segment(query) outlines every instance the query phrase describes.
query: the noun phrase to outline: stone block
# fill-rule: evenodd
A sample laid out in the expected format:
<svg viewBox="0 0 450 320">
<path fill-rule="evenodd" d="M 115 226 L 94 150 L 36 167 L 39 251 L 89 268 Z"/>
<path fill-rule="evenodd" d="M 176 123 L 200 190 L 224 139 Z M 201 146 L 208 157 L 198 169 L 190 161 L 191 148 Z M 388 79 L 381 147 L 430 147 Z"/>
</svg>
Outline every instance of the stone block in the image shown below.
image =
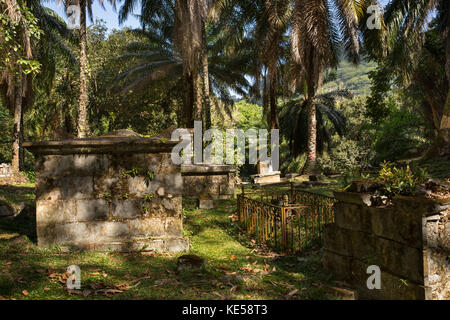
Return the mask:
<svg viewBox="0 0 450 320">
<path fill-rule="evenodd" d="M 405 279 L 409 279 L 419 284 L 424 284 L 424 273 L 423 254 L 423 250 L 418 249 L 396 243 L 396 242 L 377 237 L 376 240 L 376 249 L 377 253 L 376 260 L 373 264 L 378 265 L 389 272 Z"/>
<path fill-rule="evenodd" d="M 339 202 L 334 205 L 335 211 L 335 217 L 336 225 L 341 228 L 358 231 L 371 232 L 371 217 L 370 212 L 366 206 L 348 203 Z"/>
<path fill-rule="evenodd" d="M 93 181 L 93 177 L 79 177 L 65 176 L 60 178 L 50 177 L 41 177 L 36 179 L 36 200 L 75 200 L 92 199 L 94 194 Z"/>
<path fill-rule="evenodd" d="M 143 200 L 137 199 L 128 199 L 124 200 L 111 200 L 111 219 L 116 220 L 121 220 L 132 219 L 144 215 L 144 212 L 142 208 Z"/>
<path fill-rule="evenodd" d="M 323 239 L 324 249 L 341 255 L 350 257 L 352 254 L 351 242 L 345 237 L 343 232 L 334 224 L 328 224 L 324 226 L 323 233 Z"/>
<path fill-rule="evenodd" d="M 172 237 L 177 238 L 182 236 L 183 227 L 181 219 L 177 218 L 170 218 L 170 217 L 165 219 L 165 230 L 167 237 Z"/>
<path fill-rule="evenodd" d="M 72 174 L 74 161 L 73 155 L 47 155 L 43 156 L 38 156 L 36 159 L 36 163 L 35 167 L 36 171 L 36 178 L 57 177 L 69 176 Z"/>
<path fill-rule="evenodd" d="M 368 289 L 367 284 L 367 279 L 371 276 L 367 272 L 368 264 L 355 259 L 351 263 L 352 283 L 358 291 L 358 295 L 360 299 L 391 300 L 422 300 L 426 298 L 427 293 L 425 292 L 428 290 L 419 284 L 413 282 L 391 274 L 381 268 L 381 290 L 376 289 L 372 290 Z"/>
<path fill-rule="evenodd" d="M 371 195 L 367 193 L 357 193 L 351 192 L 335 191 L 334 193 L 334 197 L 338 200 L 347 203 L 355 204 L 360 205 L 371 206 L 372 202 L 371 201 Z"/>
<path fill-rule="evenodd" d="M 160 218 L 136 218 L 138 219 L 128 220 L 127 222 L 130 231 L 135 237 L 152 238 L 160 238 L 166 236 L 166 219 Z"/>
<path fill-rule="evenodd" d="M 80 222 L 94 221 L 99 220 L 107 220 L 109 213 L 109 203 L 104 200 L 75 200 L 76 206 L 76 214 L 77 212 L 76 220 Z"/>
<path fill-rule="evenodd" d="M 422 219 L 421 215 L 414 212 L 399 212 L 392 208 L 385 209 L 373 208 L 369 208 L 371 219 L 372 231 L 374 235 L 399 242 L 406 245 L 420 249 L 423 247 L 422 238 Z"/>
<path fill-rule="evenodd" d="M 55 244 L 63 244 L 70 245 L 83 244 L 87 245 L 92 244 L 109 242 L 115 240 L 121 239 L 126 239 L 130 237 L 130 233 L 127 223 L 117 222 L 101 221 L 103 222 L 87 222 L 69 223 L 61 225 L 56 225 L 54 229 L 55 239 Z"/>
<path fill-rule="evenodd" d="M 213 199 L 198 199 L 198 208 L 201 209 L 213 209 L 215 208 L 214 201 Z"/>
<path fill-rule="evenodd" d="M 104 173 L 108 168 L 108 159 L 107 155 L 95 155 L 77 154 L 73 156 L 73 165 L 71 169 L 71 175 L 76 176 L 93 176 Z"/>
<path fill-rule="evenodd" d="M 37 200 L 36 203 L 36 222 L 38 226 L 52 226 L 57 224 L 61 224 L 75 222 L 77 221 L 76 210 L 77 210 L 75 201 L 55 200 L 51 201 L 43 200 Z M 50 229 L 49 232 L 53 232 Z"/>
</svg>

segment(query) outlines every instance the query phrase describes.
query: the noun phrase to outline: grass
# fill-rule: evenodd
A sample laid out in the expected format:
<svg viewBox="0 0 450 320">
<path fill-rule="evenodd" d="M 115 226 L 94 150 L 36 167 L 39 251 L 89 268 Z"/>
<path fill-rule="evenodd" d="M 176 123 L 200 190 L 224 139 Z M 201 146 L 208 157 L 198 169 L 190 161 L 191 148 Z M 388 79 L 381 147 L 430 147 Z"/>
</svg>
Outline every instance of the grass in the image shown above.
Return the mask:
<svg viewBox="0 0 450 320">
<path fill-rule="evenodd" d="M 185 235 L 191 239 L 191 253 L 206 258 L 206 267 L 204 271 L 176 273 L 176 258 L 182 254 L 147 253 L 81 252 L 63 253 L 58 247 L 45 249 L 37 247 L 33 239 L 35 219 L 33 213 L 29 212 L 12 220 L 4 218 L 0 220 L 0 298 L 11 299 L 331 299 L 337 298 L 326 289 L 333 283 L 330 275 L 322 269 L 319 251 L 312 251 L 299 256 L 282 256 L 268 252 L 262 252 L 251 246 L 253 242 L 241 233 L 236 223 L 232 223 L 229 216 L 235 212 L 235 199 L 216 201 L 217 208 L 210 210 L 197 210 L 193 201 L 183 200 L 183 206 Z M 66 291 L 66 268 L 71 265 L 78 265 L 81 270 L 81 290 Z M 32 200 L 30 189 L 15 187 L 16 197 L 11 190 L 0 189 L 0 194 L 13 201 Z"/>
</svg>

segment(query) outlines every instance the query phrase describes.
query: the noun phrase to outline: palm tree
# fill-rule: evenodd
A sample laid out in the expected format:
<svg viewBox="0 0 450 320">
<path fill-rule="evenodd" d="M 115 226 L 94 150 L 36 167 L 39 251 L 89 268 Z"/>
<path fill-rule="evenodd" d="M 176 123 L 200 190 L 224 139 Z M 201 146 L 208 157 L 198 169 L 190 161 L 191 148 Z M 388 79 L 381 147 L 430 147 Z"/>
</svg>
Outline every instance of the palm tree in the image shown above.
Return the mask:
<svg viewBox="0 0 450 320">
<path fill-rule="evenodd" d="M 87 108 L 89 103 L 88 90 L 89 83 L 88 74 L 87 42 L 87 15 L 93 23 L 93 14 L 92 10 L 93 0 L 56 0 L 60 3 L 63 2 L 65 7 L 78 4 L 80 8 L 80 38 L 79 42 L 80 48 L 80 55 L 79 59 L 80 69 L 80 88 L 79 99 L 78 114 L 77 129 L 79 138 L 86 138 L 89 134 L 89 125 L 87 117 Z M 116 7 L 116 0 L 109 0 L 115 10 Z M 104 0 L 99 0 L 100 5 L 104 7 Z"/>
<path fill-rule="evenodd" d="M 185 72 L 184 61 L 179 52 L 174 49 L 172 37 L 172 26 L 151 21 L 146 25 L 151 27 L 145 30 L 139 29 L 129 31 L 143 37 L 142 41 L 134 42 L 125 48 L 126 53 L 118 58 L 121 60 L 134 61 L 134 67 L 119 75 L 118 80 L 124 84 L 124 92 L 139 89 L 145 89 L 152 85 L 164 86 L 168 92 L 175 92 L 174 97 L 180 91 L 176 88 L 183 88 L 185 84 Z M 227 105 L 231 105 L 233 101 L 229 88 L 243 96 L 247 95 L 250 85 L 244 76 L 247 64 L 246 56 L 236 55 L 232 56 L 225 54 L 220 37 L 212 32 L 206 40 L 208 44 L 207 49 L 209 87 L 213 100 L 221 101 Z M 179 124 L 186 125 L 184 117 L 186 113 L 185 108 L 179 118 Z M 180 100 L 186 99 L 184 91 Z M 218 108 L 218 104 L 213 105 Z"/>
<path fill-rule="evenodd" d="M 1 39 L 5 46 L 1 49 L 2 61 L 9 61 L 2 65 L 0 73 L 0 87 L 1 95 L 8 109 L 14 113 L 13 154 L 12 164 L 14 169 L 18 171 L 22 170 L 24 162 L 22 145 L 23 137 L 23 113 L 33 105 L 33 78 L 38 72 L 41 87 L 53 79 L 54 69 L 53 50 L 58 49 L 67 52 L 61 37 L 68 37 L 68 32 L 63 21 L 57 18 L 56 14 L 49 9 L 42 7 L 38 1 L 30 1 L 26 4 L 13 0 L 8 0 L 1 3 L 1 10 L 8 22 L 0 27 L 8 29 L 0 31 L 1 37 L 6 36 L 10 31 L 15 33 L 11 40 Z M 39 65 L 45 63 L 46 67 L 40 70 Z"/>
<path fill-rule="evenodd" d="M 345 41 L 345 48 L 349 59 L 355 63 L 359 63 L 359 57 L 361 44 L 358 34 L 358 27 L 365 14 L 370 1 L 360 0 L 335 0 L 336 7 L 334 13 L 329 0 L 295 0 L 291 28 L 290 27 L 292 64 L 291 69 L 295 87 L 303 90 L 306 99 L 305 103 L 308 114 L 308 129 L 307 160 L 303 169 L 304 174 L 315 172 L 317 155 L 317 130 L 316 107 L 316 93 L 321 84 L 321 78 L 325 68 L 336 67 L 338 63 L 338 52 L 340 41 L 339 29 Z M 337 15 L 337 22 L 333 16 Z"/>
<path fill-rule="evenodd" d="M 14 0 L 8 0 L 0 3 L 1 14 L 2 16 L 0 39 L 2 44 L 1 51 L 1 58 L 2 63 L 0 83 L 2 97 L 8 109 L 13 112 L 14 116 L 13 147 L 13 157 L 12 162 L 13 168 L 17 171 L 21 170 L 23 166 L 23 159 L 21 146 L 23 139 L 22 120 L 23 122 L 23 104 L 30 95 L 29 80 L 31 76 L 30 70 L 24 70 L 24 66 L 18 62 L 22 59 L 32 62 L 31 40 L 30 27 L 36 26 L 36 22 L 26 16 L 30 9 L 21 3 Z"/>
<path fill-rule="evenodd" d="M 183 100 L 183 125 L 186 127 L 193 127 L 194 120 L 202 120 L 202 71 L 207 72 L 207 64 L 205 64 L 205 31 L 208 16 L 208 12 L 212 2 L 208 0 L 143 0 L 141 3 L 141 22 L 144 27 L 153 21 L 163 22 L 165 20 L 170 20 L 170 13 L 174 14 L 173 27 L 173 42 L 174 50 L 178 52 L 179 56 L 182 60 L 183 72 L 183 91 L 184 95 Z M 137 2 L 136 0 L 126 0 L 120 9 L 119 22 L 123 22 L 132 11 Z M 204 75 L 204 84 L 210 80 Z M 203 91 L 208 94 L 208 87 Z"/>
<path fill-rule="evenodd" d="M 308 112 L 306 100 L 297 98 L 289 100 L 282 108 L 280 114 L 281 134 L 286 137 L 289 142 L 291 156 L 296 157 L 302 153 L 307 147 L 308 141 Z M 325 144 L 330 142 L 331 136 L 329 129 L 326 125 L 325 118 L 327 118 L 337 133 L 342 136 L 346 129 L 346 120 L 344 114 L 336 108 L 336 98 L 351 98 L 352 96 L 348 90 L 338 90 L 330 92 L 316 95 L 317 116 L 317 149 L 320 154 L 324 150 Z M 297 108 L 300 103 L 301 107 Z"/>
<path fill-rule="evenodd" d="M 429 103 L 436 125 L 437 133 L 435 140 L 426 157 L 450 154 L 450 90 L 450 54 L 449 17 L 450 3 L 446 0 L 393 0 L 385 7 L 384 22 L 385 27 L 382 31 L 382 37 L 376 32 L 365 30 L 364 35 L 365 40 L 370 50 L 371 57 L 386 66 L 399 83 L 405 87 L 414 82 L 425 84 L 423 76 L 417 73 L 419 63 L 422 56 L 422 50 L 426 44 L 427 29 L 430 21 L 434 21 L 436 26 L 434 29 L 439 33 L 444 47 L 446 59 L 445 66 L 445 71 L 447 86 L 446 98 L 442 99 L 443 104 Z M 426 95 L 432 98 L 437 95 L 436 87 L 428 82 Z"/>
</svg>

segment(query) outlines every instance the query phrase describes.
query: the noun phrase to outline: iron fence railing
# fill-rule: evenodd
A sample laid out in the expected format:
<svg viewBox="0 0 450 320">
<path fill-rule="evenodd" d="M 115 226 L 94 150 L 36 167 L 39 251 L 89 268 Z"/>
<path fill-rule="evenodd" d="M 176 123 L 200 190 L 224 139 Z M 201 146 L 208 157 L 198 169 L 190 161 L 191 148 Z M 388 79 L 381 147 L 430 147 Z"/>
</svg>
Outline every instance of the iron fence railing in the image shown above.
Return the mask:
<svg viewBox="0 0 450 320">
<path fill-rule="evenodd" d="M 270 190 L 266 189 L 258 189 L 246 190 L 242 187 L 242 193 L 238 195 L 238 214 L 241 225 L 248 234 L 259 243 L 264 244 L 275 250 L 284 253 L 295 253 L 303 250 L 320 241 L 324 224 L 330 223 L 334 222 L 334 198 L 313 193 L 296 188 L 292 184 L 290 189 L 274 189 Z"/>
</svg>

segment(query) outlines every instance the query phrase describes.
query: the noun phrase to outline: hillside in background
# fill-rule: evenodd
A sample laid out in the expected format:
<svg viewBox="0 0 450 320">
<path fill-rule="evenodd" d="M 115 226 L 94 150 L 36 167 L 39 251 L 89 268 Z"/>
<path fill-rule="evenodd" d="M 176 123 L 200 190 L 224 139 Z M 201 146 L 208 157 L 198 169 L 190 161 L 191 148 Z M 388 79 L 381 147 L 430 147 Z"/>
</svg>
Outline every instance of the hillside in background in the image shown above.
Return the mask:
<svg viewBox="0 0 450 320">
<path fill-rule="evenodd" d="M 348 89 L 355 95 L 368 95 L 370 92 L 370 81 L 368 77 L 368 73 L 376 68 L 376 64 L 363 61 L 357 66 L 351 63 L 344 60 L 345 61 L 341 61 L 340 65 L 337 70 L 329 71 L 335 75 L 332 76 L 335 80 L 325 83 L 322 88 L 322 92 L 326 92 L 338 89 Z"/>
</svg>

